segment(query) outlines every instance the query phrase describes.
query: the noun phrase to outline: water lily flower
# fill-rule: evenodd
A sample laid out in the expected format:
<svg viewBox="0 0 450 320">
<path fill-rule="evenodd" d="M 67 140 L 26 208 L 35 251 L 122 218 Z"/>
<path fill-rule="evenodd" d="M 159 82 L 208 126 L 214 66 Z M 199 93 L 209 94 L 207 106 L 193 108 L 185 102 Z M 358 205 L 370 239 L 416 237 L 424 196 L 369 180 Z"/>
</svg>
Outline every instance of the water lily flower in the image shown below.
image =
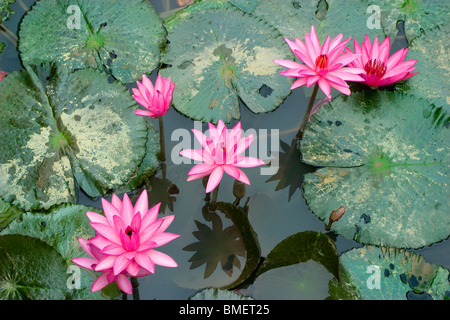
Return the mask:
<svg viewBox="0 0 450 320">
<path fill-rule="evenodd" d="M 389 37 L 385 38 L 380 45 L 376 35 L 373 44 L 371 42 L 366 34 L 364 42 L 360 45 L 354 38 L 354 52 L 360 54 L 358 58 L 348 64 L 355 68 L 363 69 L 364 71 L 361 75 L 364 79 L 363 83 L 374 89 L 384 86 L 392 84 L 410 77 L 416 74 L 414 65 L 417 59 L 404 61 L 409 48 L 402 48 L 389 57 L 391 45 Z M 346 48 L 346 51 L 353 53 L 350 49 Z"/>
<path fill-rule="evenodd" d="M 0 71 L 0 81 L 1 81 L 6 77 L 6 73 L 4 71 Z"/>
<path fill-rule="evenodd" d="M 342 41 L 343 34 L 340 34 L 330 41 L 330 36 L 329 34 L 321 46 L 314 27 L 312 25 L 310 35 L 305 34 L 305 42 L 303 42 L 296 37 L 294 42 L 286 38 L 285 39 L 290 48 L 302 63 L 298 63 L 293 61 L 276 59 L 274 62 L 290 69 L 281 72 L 280 74 L 285 76 L 298 78 L 291 86 L 290 90 L 306 85 L 308 88 L 317 83 L 320 88 L 327 97 L 331 100 L 331 87 L 347 95 L 351 94 L 347 81 L 359 82 L 364 80 L 360 75 L 361 69 L 354 67 L 346 67 L 346 65 L 358 58 L 359 54 L 345 53 L 344 50 L 345 46 L 350 39 L 350 37 Z"/>
<path fill-rule="evenodd" d="M 203 162 L 194 166 L 189 172 L 187 181 L 189 181 L 209 176 L 208 182 L 206 188 L 206 193 L 209 193 L 218 186 L 223 176 L 224 172 L 236 179 L 246 184 L 250 184 L 249 180 L 245 173 L 239 168 L 242 167 L 253 167 L 263 165 L 263 161 L 257 158 L 251 157 L 246 157 L 241 154 L 248 148 L 255 138 L 252 134 L 245 137 L 241 138 L 241 124 L 239 121 L 232 130 L 228 130 L 222 120 L 219 120 L 216 128 L 213 124 L 209 123 L 209 137 L 196 129 L 192 129 L 195 136 L 201 144 L 202 149 L 192 149 L 182 150 L 180 154 L 188 158 Z"/>
<path fill-rule="evenodd" d="M 110 283 L 117 282 L 120 289 L 124 292 L 128 294 L 132 294 L 132 285 L 130 281 L 125 273 L 121 273 L 115 276 L 111 267 L 110 269 L 104 270 L 99 277 L 95 279 L 93 283 L 91 288 L 91 292 L 95 292 L 102 289 Z M 94 270 L 99 261 L 106 256 L 100 252 L 102 251 L 84 238 L 78 238 L 79 242 L 81 246 L 91 258 L 83 257 L 78 257 L 71 260 L 78 265 L 84 268 Z"/>
<path fill-rule="evenodd" d="M 160 159 L 163 163 L 165 160 L 165 146 L 164 129 L 162 117 L 167 113 L 171 104 L 173 96 L 173 92 L 175 87 L 175 83 L 171 83 L 170 75 L 167 79 L 158 74 L 154 87 L 149 78 L 144 74 L 142 78 L 142 82 L 137 81 L 138 89 L 134 88 L 132 90 L 134 94 L 133 96 L 137 103 L 138 103 L 148 110 L 135 110 L 135 114 L 141 116 L 148 116 L 152 118 L 159 118 L 160 140 Z"/>
<path fill-rule="evenodd" d="M 164 232 L 174 220 L 174 214 L 157 220 L 160 203 L 148 210 L 148 196 L 145 189 L 140 195 L 134 207 L 125 192 L 122 202 L 114 193 L 112 197 L 112 203 L 102 198 L 103 215 L 93 212 L 86 212 L 97 235 L 89 240 L 89 246 L 84 240 L 80 240 L 83 248 L 89 255 L 95 258 L 94 262 L 77 258 L 72 261 L 83 266 L 93 265 L 92 269 L 103 273 L 93 289 L 97 289 L 107 282 L 118 281 L 119 287 L 122 283 L 123 289 L 131 289 L 121 275 L 136 277 L 147 275 L 155 272 L 155 264 L 167 267 L 177 267 L 177 263 L 169 256 L 155 249 L 179 237 L 179 235 L 168 232 Z"/>
<path fill-rule="evenodd" d="M 155 84 L 154 86 L 150 79 L 144 74 L 142 78 L 142 82 L 137 81 L 138 89 L 134 88 L 132 90 L 134 94 L 133 96 L 137 103 L 138 103 L 148 110 L 136 110 L 135 114 L 142 116 L 148 116 L 152 118 L 157 118 L 165 115 L 168 111 L 172 100 L 175 83 L 171 83 L 170 75 L 167 79 L 158 74 Z"/>
</svg>

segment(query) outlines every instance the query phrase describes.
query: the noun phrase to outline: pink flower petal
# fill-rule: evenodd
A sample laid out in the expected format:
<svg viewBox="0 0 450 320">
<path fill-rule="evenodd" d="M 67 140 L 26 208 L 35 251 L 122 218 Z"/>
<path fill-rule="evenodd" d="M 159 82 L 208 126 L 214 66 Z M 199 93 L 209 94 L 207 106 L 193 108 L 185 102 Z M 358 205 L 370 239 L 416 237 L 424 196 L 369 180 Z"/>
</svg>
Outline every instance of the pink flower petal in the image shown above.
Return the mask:
<svg viewBox="0 0 450 320">
<path fill-rule="evenodd" d="M 209 178 L 208 181 L 206 189 L 206 193 L 209 193 L 217 187 L 221 180 L 223 175 L 223 170 L 221 166 L 217 166 L 211 173 Z"/>
<path fill-rule="evenodd" d="M 72 263 L 73 262 L 79 266 L 80 266 L 87 269 L 92 269 L 93 271 L 93 265 L 97 264 L 97 260 L 89 259 L 91 258 L 82 257 L 79 257 L 72 259 Z"/>
<path fill-rule="evenodd" d="M 155 248 L 156 247 L 158 247 L 168 243 L 180 237 L 180 235 L 166 232 L 167 233 L 159 233 L 152 237 L 152 242 L 153 240 L 156 244 Z"/>
<path fill-rule="evenodd" d="M 128 294 L 132 294 L 132 286 L 131 282 L 125 275 L 121 274 L 120 273 L 117 277 L 117 280 L 116 280 L 119 287 L 122 291 Z"/>
<path fill-rule="evenodd" d="M 150 256 L 146 253 L 137 253 L 135 257 L 135 261 L 143 268 L 149 272 L 152 273 L 156 272 L 155 271 L 155 267 L 153 262 L 150 258 Z"/>
<path fill-rule="evenodd" d="M 134 209 L 134 213 L 136 216 L 137 212 L 139 212 L 142 218 L 147 213 L 148 209 L 148 195 L 147 190 L 143 190 L 140 195 L 138 199 L 135 204 Z"/>
<path fill-rule="evenodd" d="M 166 267 L 177 267 L 178 265 L 174 260 L 174 259 L 169 256 L 168 255 L 161 252 L 154 250 L 152 250 L 147 252 L 147 254 L 153 262 L 155 264 Z"/>
<path fill-rule="evenodd" d="M 134 213 L 134 209 L 132 204 L 131 201 L 126 193 L 123 195 L 122 204 L 122 219 L 125 225 L 128 226 L 130 225 L 133 218 Z"/>
<path fill-rule="evenodd" d="M 108 273 L 102 273 L 101 275 L 94 280 L 92 285 L 91 288 L 91 292 L 95 292 L 102 289 L 103 288 L 109 284 L 107 277 Z"/>
<path fill-rule="evenodd" d="M 107 225 L 100 223 L 90 223 L 93 228 L 101 235 L 107 239 L 115 243 L 120 244 L 120 239 L 118 235 L 114 229 L 108 225 Z"/>
<path fill-rule="evenodd" d="M 113 269 L 114 275 L 118 275 L 119 274 L 129 266 L 130 261 L 126 256 L 126 254 L 123 254 L 115 258 L 115 263 L 114 261 Z"/>
</svg>

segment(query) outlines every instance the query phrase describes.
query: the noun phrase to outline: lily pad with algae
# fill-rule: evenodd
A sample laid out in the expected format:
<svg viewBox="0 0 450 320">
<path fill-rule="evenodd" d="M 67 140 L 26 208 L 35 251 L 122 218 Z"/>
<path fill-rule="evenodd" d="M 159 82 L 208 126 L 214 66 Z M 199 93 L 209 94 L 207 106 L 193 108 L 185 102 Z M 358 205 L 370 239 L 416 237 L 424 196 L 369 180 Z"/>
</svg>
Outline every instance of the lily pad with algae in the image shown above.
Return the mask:
<svg viewBox="0 0 450 320">
<path fill-rule="evenodd" d="M 91 197 L 102 195 L 108 191 L 128 184 L 137 174 L 146 153 L 148 137 L 148 130 L 144 119 L 133 114 L 138 107 L 128 90 L 120 83 L 108 83 L 107 76 L 93 69 L 84 69 L 69 74 L 65 68 L 47 65 L 43 67 L 28 67 L 24 70 L 12 73 L 0 83 L 0 137 L 3 142 L 0 146 L 0 197 L 18 207 L 26 210 L 39 209 L 47 209 L 56 204 L 75 202 L 76 183 Z"/>
<path fill-rule="evenodd" d="M 220 118 L 225 122 L 240 118 L 240 100 L 254 113 L 268 112 L 276 109 L 290 92 L 291 79 L 279 75 L 280 67 L 272 61 L 276 59 L 292 59 L 293 56 L 279 32 L 261 19 L 248 15 L 237 9 L 210 9 L 191 12 L 174 26 L 168 35 L 169 44 L 161 59 L 165 68 L 159 71 L 165 76 L 170 75 L 174 82 L 184 84 L 174 91 L 173 100 L 174 108 L 192 119 L 216 123 Z"/>
<path fill-rule="evenodd" d="M 165 42 L 165 31 L 160 18 L 152 6 L 145 0 L 114 1 L 106 0 L 97 0 L 93 1 L 85 0 L 72 1 L 68 0 L 41 0 L 36 3 L 24 18 L 21 24 L 19 34 L 20 41 L 19 48 L 23 62 L 27 64 L 38 64 L 44 62 L 58 62 L 73 70 L 88 67 L 96 68 L 100 70 L 108 69 L 115 78 L 125 83 L 130 83 L 141 79 L 143 74 L 149 74 L 159 65 L 160 48 Z"/>
<path fill-rule="evenodd" d="M 319 109 L 307 126 L 301 145 L 302 160 L 313 165 L 322 167 L 315 172 L 306 174 L 303 185 L 305 198 L 311 210 L 321 219 L 327 222 L 331 212 L 343 205 L 346 209 L 344 216 L 332 225 L 332 229 L 347 238 L 368 244 L 410 248 L 418 248 L 447 238 L 450 234 L 450 193 L 449 183 L 450 155 L 449 151 L 450 133 L 448 126 L 449 117 L 442 108 L 437 108 L 425 100 L 414 96 L 394 92 L 370 91 L 355 92 L 350 96 L 341 96 Z"/>
<path fill-rule="evenodd" d="M 422 256 L 402 249 L 370 246 L 350 250 L 342 254 L 339 259 L 339 280 L 333 279 L 330 283 L 330 294 L 333 299 L 390 300 L 446 300 L 450 298 L 449 270 L 442 267 L 426 262 Z"/>
</svg>

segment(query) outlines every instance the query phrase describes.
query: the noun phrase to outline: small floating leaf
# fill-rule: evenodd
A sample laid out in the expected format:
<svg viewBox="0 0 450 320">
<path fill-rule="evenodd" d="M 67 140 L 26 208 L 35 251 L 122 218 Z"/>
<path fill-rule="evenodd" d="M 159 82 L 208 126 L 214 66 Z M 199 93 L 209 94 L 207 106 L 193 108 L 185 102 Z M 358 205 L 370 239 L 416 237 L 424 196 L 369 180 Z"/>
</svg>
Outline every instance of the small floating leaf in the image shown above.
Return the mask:
<svg viewBox="0 0 450 320">
<path fill-rule="evenodd" d="M 292 80 L 280 75 L 281 67 L 273 63 L 274 59 L 292 59 L 292 54 L 278 31 L 265 22 L 244 13 L 239 10 L 231 8 L 227 9 L 214 9 L 194 11 L 177 23 L 169 33 L 168 38 L 170 42 L 161 62 L 169 67 L 161 70 L 162 75 L 171 77 L 176 83 L 184 83 L 174 92 L 173 105 L 178 111 L 196 120 L 215 122 L 221 119 L 225 122 L 240 118 L 240 109 L 239 98 L 254 113 L 271 111 L 278 107 L 289 93 Z M 260 89 L 265 88 L 262 95 Z"/>
<path fill-rule="evenodd" d="M 418 248 L 446 238 L 450 235 L 449 194 L 449 154 L 450 132 L 443 122 L 437 123 L 432 116 L 426 116 L 436 111 L 427 101 L 417 97 L 394 92 L 370 91 L 355 92 L 349 97 L 340 96 L 327 105 L 322 107 L 312 118 L 306 129 L 301 146 L 303 160 L 309 164 L 325 167 L 306 175 L 304 182 L 304 196 L 311 210 L 322 220 L 327 221 L 331 211 L 343 205 L 346 209 L 345 215 L 338 221 L 332 224 L 332 228 L 347 238 L 366 243 L 411 248 Z"/>
</svg>

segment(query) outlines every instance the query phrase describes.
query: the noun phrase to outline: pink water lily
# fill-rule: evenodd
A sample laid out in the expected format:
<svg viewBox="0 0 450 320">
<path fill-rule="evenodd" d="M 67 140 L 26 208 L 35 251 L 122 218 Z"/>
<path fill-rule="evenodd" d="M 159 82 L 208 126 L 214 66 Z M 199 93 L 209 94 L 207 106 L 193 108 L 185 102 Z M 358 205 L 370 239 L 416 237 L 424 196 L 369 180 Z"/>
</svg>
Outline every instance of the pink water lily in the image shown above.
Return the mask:
<svg viewBox="0 0 450 320">
<path fill-rule="evenodd" d="M 179 237 L 179 235 L 168 232 L 164 232 L 174 220 L 174 214 L 157 220 L 160 204 L 148 210 L 148 200 L 147 191 L 143 190 L 134 207 L 125 192 L 122 202 L 114 193 L 112 197 L 112 203 L 102 198 L 103 215 L 93 212 L 86 212 L 97 235 L 88 240 L 81 239 L 82 246 L 89 255 L 94 258 L 94 261 L 85 260 L 85 258 L 74 258 L 74 262 L 84 267 L 91 266 L 93 270 L 103 273 L 92 288 L 97 290 L 108 283 L 117 281 L 122 290 L 129 293 L 130 287 L 123 276 L 139 277 L 155 272 L 155 264 L 167 267 L 176 267 L 177 263 L 169 256 L 155 249 Z"/>
<path fill-rule="evenodd" d="M 365 80 L 359 74 L 363 71 L 356 67 L 344 67 L 348 64 L 358 58 L 358 54 L 346 53 L 344 51 L 345 46 L 350 39 L 350 37 L 342 41 L 343 34 L 339 34 L 332 41 L 329 34 L 321 46 L 314 27 L 312 25 L 310 35 L 305 32 L 305 42 L 303 42 L 296 37 L 294 42 L 286 38 L 285 39 L 290 48 L 302 63 L 298 63 L 293 61 L 276 59 L 274 62 L 290 69 L 281 72 L 280 74 L 286 76 L 299 78 L 291 85 L 291 90 L 306 85 L 308 88 L 317 83 L 320 88 L 327 97 L 331 100 L 331 87 L 347 95 L 350 94 L 349 86 L 346 81 L 352 81 L 357 82 Z"/>
<path fill-rule="evenodd" d="M 349 66 L 362 69 L 365 71 L 360 75 L 364 78 L 363 84 L 364 83 L 374 89 L 384 86 L 392 84 L 410 77 L 416 74 L 414 65 L 417 59 L 404 61 L 409 48 L 402 48 L 389 57 L 391 45 L 389 37 L 385 38 L 380 45 L 376 35 L 373 44 L 371 42 L 366 34 L 364 42 L 360 45 L 354 38 L 354 49 L 355 53 L 360 54 L 358 58 L 350 63 Z M 353 53 L 348 47 L 346 51 Z"/>
<path fill-rule="evenodd" d="M 165 115 L 168 111 L 172 100 L 175 83 L 171 83 L 170 75 L 167 79 L 158 74 L 157 78 L 154 85 L 146 75 L 143 75 L 142 82 L 137 81 L 138 89 L 134 88 L 132 90 L 134 94 L 133 96 L 136 102 L 148 110 L 136 110 L 135 114 L 142 116 L 148 116 L 152 118 L 157 118 Z"/>
<path fill-rule="evenodd" d="M 202 178 L 209 175 L 206 191 L 208 193 L 215 189 L 221 181 L 224 172 L 236 179 L 246 184 L 251 184 L 245 173 L 239 167 L 253 167 L 265 164 L 262 160 L 252 157 L 246 157 L 241 154 L 248 148 L 255 138 L 252 134 L 241 138 L 241 124 L 239 121 L 232 130 L 228 130 L 222 120 L 219 120 L 216 128 L 213 124 L 209 123 L 209 137 L 204 134 L 200 131 L 192 129 L 195 136 L 201 144 L 202 149 L 187 149 L 180 152 L 181 155 L 194 160 L 203 162 L 194 166 L 189 172 L 187 181 Z"/>
<path fill-rule="evenodd" d="M 125 273 L 121 273 L 115 276 L 112 268 L 101 271 L 101 275 L 95 279 L 93 283 L 91 288 L 91 292 L 95 292 L 102 289 L 110 283 L 117 282 L 120 289 L 124 292 L 128 294 L 132 294 L 132 285 L 130 281 Z M 102 251 L 84 238 L 78 238 L 79 242 L 81 246 L 91 258 L 83 257 L 74 258 L 72 261 L 78 265 L 84 268 L 94 270 L 99 261 L 106 256 L 100 252 Z"/>
</svg>

